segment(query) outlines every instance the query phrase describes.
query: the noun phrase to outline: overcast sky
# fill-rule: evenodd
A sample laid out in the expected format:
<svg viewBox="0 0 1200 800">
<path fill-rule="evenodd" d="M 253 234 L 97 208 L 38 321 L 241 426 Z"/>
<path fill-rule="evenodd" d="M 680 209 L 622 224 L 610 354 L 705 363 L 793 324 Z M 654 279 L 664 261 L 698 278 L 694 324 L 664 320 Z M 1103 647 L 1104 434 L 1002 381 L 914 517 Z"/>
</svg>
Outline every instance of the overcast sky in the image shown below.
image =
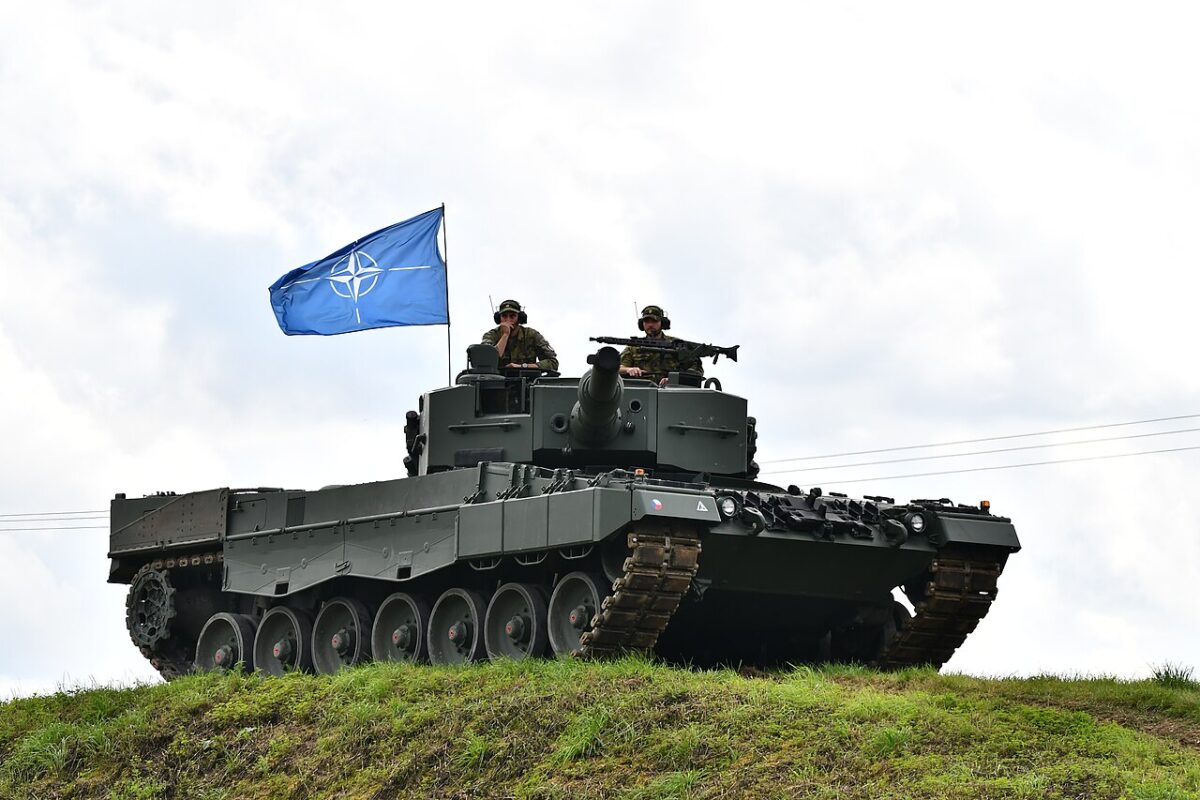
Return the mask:
<svg viewBox="0 0 1200 800">
<path fill-rule="evenodd" d="M 266 288 L 282 274 L 383 226 L 446 203 L 454 360 L 491 324 L 488 298 L 516 297 L 558 350 L 566 374 L 582 373 L 590 335 L 633 335 L 636 305 L 665 305 L 680 336 L 742 346 L 740 362 L 711 368 L 759 419 L 760 461 L 1200 413 L 1195 363 L 1200 211 L 1200 60 L 1193 7 L 1023 4 L 732 4 L 725 2 L 354 5 L 303 3 L 109 4 L 45 2 L 0 8 L 0 514 L 105 508 L 113 494 L 266 485 L 308 488 L 400 476 L 404 412 L 446 376 L 445 328 L 394 328 L 336 337 L 284 337 L 271 314 Z M 1025 549 L 1009 562 L 994 609 L 948 666 L 972 674 L 1099 673 L 1136 677 L 1167 661 L 1199 667 L 1200 451 L 841 485 L 840 480 L 1200 445 L 1200 434 L 1184 433 L 1074 447 L 767 476 L 777 481 L 855 493 L 979 501 L 1014 519 Z M 154 676 L 123 630 L 124 586 L 107 585 L 106 529 L 0 535 L 0 694 Z M 1200 419 L 991 444 L 997 447 L 1200 427 Z"/>
</svg>

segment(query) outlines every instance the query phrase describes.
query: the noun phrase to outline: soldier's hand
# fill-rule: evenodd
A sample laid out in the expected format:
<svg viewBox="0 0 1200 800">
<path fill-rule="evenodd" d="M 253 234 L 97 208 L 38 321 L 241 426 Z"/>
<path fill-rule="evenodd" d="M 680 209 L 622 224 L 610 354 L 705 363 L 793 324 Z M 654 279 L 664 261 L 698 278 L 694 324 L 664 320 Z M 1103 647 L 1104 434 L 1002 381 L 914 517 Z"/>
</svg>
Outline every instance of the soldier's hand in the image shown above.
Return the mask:
<svg viewBox="0 0 1200 800">
<path fill-rule="evenodd" d="M 509 363 L 505 368 L 520 369 L 530 369 L 537 368 L 538 364 L 520 363 Z"/>
<path fill-rule="evenodd" d="M 658 384 L 661 387 L 665 387 L 668 383 L 669 378 L 665 377 L 661 379 L 660 380 Z"/>
<path fill-rule="evenodd" d="M 507 336 L 511 334 L 515 327 L 515 322 L 511 321 L 501 321 L 500 326 L 502 336 Z"/>
<path fill-rule="evenodd" d="M 626 375 L 630 377 L 641 377 L 643 373 L 641 369 L 637 367 L 631 367 L 626 370 Z"/>
</svg>

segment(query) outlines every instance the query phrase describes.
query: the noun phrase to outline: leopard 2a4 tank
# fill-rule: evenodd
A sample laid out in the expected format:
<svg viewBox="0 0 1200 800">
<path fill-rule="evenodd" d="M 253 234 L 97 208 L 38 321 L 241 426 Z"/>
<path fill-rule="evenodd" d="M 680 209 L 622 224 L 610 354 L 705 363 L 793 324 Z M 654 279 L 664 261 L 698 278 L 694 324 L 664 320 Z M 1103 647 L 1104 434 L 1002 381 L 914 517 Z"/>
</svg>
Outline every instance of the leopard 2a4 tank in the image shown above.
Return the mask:
<svg viewBox="0 0 1200 800">
<path fill-rule="evenodd" d="M 600 656 L 643 650 L 698 664 L 853 660 L 888 668 L 945 663 L 990 609 L 1006 559 L 1020 547 L 1013 524 L 983 507 L 955 505 L 944 499 L 907 502 L 774 486 L 757 480 L 755 423 L 745 399 L 687 373 L 672 373 L 665 386 L 620 376 L 618 351 L 606 346 L 587 358 L 591 368 L 579 380 L 535 371 L 500 371 L 495 348 L 474 345 L 455 385 L 427 392 L 406 419 L 406 477 L 311 491 L 233 487 L 112 500 L 109 582 L 128 583 L 127 627 L 134 643 L 164 676 L 243 665 L 272 675 L 299 669 L 326 673 L 370 659 L 448 663 L 572 654 Z M 893 598 L 898 588 L 914 609 Z"/>
</svg>

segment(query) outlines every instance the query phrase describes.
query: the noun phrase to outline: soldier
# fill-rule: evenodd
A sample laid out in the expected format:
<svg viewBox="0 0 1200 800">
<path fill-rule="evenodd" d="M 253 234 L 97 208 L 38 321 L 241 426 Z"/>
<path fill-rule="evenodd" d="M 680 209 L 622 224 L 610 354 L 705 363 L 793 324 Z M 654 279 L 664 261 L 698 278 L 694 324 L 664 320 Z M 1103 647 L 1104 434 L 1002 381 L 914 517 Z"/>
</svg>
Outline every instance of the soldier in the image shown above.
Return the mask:
<svg viewBox="0 0 1200 800">
<path fill-rule="evenodd" d="M 482 336 L 482 343 L 495 346 L 500 356 L 501 362 L 508 368 L 539 369 L 557 371 L 558 361 L 555 351 L 546 339 L 536 330 L 525 326 L 527 315 L 518 302 L 510 299 L 502 302 L 493 317 L 498 327 L 488 331 Z"/>
<path fill-rule="evenodd" d="M 661 386 L 667 384 L 667 373 L 675 371 L 690 371 L 703 375 L 703 366 L 698 358 L 682 359 L 674 352 L 640 348 L 631 346 L 624 349 L 621 355 L 620 373 L 625 376 L 637 378 L 642 377 L 655 381 Z M 668 340 L 672 338 L 662 332 L 670 328 L 670 321 L 661 307 L 651 304 L 643 309 L 637 326 L 646 334 L 646 339 L 659 339 Z"/>
</svg>

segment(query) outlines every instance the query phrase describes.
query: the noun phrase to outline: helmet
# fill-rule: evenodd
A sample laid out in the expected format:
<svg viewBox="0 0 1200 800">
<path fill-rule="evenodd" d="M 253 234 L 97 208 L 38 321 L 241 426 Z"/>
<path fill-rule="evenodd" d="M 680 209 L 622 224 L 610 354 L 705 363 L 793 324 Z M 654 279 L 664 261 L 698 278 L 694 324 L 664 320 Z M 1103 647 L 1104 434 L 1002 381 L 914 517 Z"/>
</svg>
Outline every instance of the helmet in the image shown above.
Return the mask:
<svg viewBox="0 0 1200 800">
<path fill-rule="evenodd" d="M 510 299 L 502 301 L 494 316 L 494 322 L 499 325 L 502 312 L 513 311 L 518 313 L 518 324 L 526 324 L 528 319 L 526 312 L 522 310 L 521 304 L 515 300 Z"/>
<path fill-rule="evenodd" d="M 662 323 L 662 329 L 666 330 L 670 329 L 671 325 L 670 319 L 666 316 L 666 312 L 659 306 L 655 305 L 649 305 L 643 309 L 637 323 L 638 329 L 644 331 L 643 319 L 648 318 L 659 319 Z"/>
</svg>

